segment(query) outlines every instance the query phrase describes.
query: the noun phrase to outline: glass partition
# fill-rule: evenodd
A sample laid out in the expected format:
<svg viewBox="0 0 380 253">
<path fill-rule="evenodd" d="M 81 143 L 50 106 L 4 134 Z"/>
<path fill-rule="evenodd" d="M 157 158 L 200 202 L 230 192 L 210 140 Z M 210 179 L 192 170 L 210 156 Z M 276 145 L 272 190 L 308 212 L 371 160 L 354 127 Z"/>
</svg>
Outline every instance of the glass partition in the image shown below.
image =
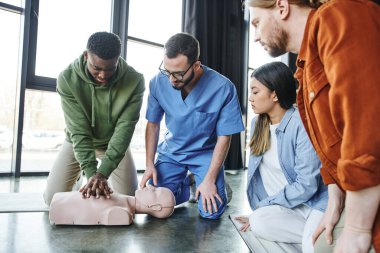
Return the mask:
<svg viewBox="0 0 380 253">
<path fill-rule="evenodd" d="M 111 17 L 111 4 L 112 0 L 82 0 L 78 1 L 74 0 L 40 0 L 39 6 L 38 29 L 37 45 L 36 66 L 36 70 L 35 75 L 54 78 L 86 49 L 87 40 L 92 33 L 100 31 L 110 31 Z"/>
<path fill-rule="evenodd" d="M 147 122 L 145 118 L 148 95 L 149 95 L 149 81 L 158 73 L 158 69 L 163 57 L 163 48 L 158 46 L 153 46 L 153 43 L 164 44 L 169 37 L 181 31 L 182 13 L 182 1 L 174 0 L 165 0 L 161 1 L 151 0 L 144 1 L 134 0 L 130 0 L 129 24 L 128 31 L 129 35 L 138 39 L 146 40 L 146 43 L 139 42 L 129 39 L 127 45 L 127 63 L 144 75 L 146 87 L 143 103 L 140 115 L 140 119 L 136 126 L 135 132 L 130 145 L 134 158 L 137 170 L 145 170 L 145 130 Z M 166 129 L 164 118 L 161 122 L 160 135 L 161 140 Z"/>
<path fill-rule="evenodd" d="M 169 37 L 181 31 L 182 17 L 182 1 L 178 0 L 147 0 L 143 1 L 139 0 L 130 0 L 129 13 L 129 24 L 128 31 L 129 35 L 137 38 L 162 44 L 164 44 Z"/>
<path fill-rule="evenodd" d="M 7 24 L 5 25 L 0 25 L 0 33 L 3 37 L 0 41 L 0 91 L 1 89 L 0 96 L 0 172 L 11 172 L 12 151 L 14 126 L 17 87 L 19 84 L 18 76 L 19 66 L 20 25 L 21 15 L 11 12 L 0 10 L 0 24 Z"/>
<path fill-rule="evenodd" d="M 2 0 L 1 2 L 15 6 L 20 7 L 22 7 L 22 0 Z"/>
<path fill-rule="evenodd" d="M 34 172 L 49 171 L 65 138 L 64 130 L 65 126 L 63 112 L 61 108 L 59 95 L 55 92 L 51 92 L 31 90 L 26 90 L 25 101 L 24 126 L 22 140 L 22 155 L 21 172 Z"/>
<path fill-rule="evenodd" d="M 151 78 L 158 73 L 158 67 L 162 60 L 163 52 L 163 48 L 149 45 L 137 42 L 129 41 L 128 46 L 127 63 L 143 74 L 145 79 L 145 90 L 142 108 L 140 112 L 140 119 L 136 125 L 135 131 L 130 145 L 131 151 L 132 151 L 136 167 L 139 170 L 145 170 L 145 130 L 147 122 L 145 118 L 146 111 L 147 107 L 147 103 L 149 92 L 149 83 Z M 160 134 L 160 139 L 162 138 L 163 134 L 166 130 L 164 119 L 161 121 Z"/>
</svg>

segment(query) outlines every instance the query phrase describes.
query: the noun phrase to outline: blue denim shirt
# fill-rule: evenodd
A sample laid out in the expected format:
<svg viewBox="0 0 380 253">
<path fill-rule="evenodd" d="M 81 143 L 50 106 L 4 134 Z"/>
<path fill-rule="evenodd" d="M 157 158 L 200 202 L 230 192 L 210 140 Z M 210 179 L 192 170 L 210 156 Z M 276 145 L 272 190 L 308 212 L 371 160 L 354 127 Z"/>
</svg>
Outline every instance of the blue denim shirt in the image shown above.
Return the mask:
<svg viewBox="0 0 380 253">
<path fill-rule="evenodd" d="M 248 169 L 247 194 L 250 206 L 254 210 L 260 207 L 271 205 L 280 205 L 287 208 L 293 208 L 301 204 L 304 204 L 314 209 L 325 211 L 328 197 L 327 188 L 322 181 L 320 174 L 321 163 L 314 149 L 304 128 L 297 108 L 291 107 L 285 114 L 276 130 L 278 154 L 279 162 L 288 184 L 279 193 L 269 197 L 265 190 L 259 170 L 259 166 L 262 160 L 262 155 L 258 156 L 250 155 Z M 251 137 L 252 135 L 257 117 L 252 120 L 251 127 Z"/>
</svg>

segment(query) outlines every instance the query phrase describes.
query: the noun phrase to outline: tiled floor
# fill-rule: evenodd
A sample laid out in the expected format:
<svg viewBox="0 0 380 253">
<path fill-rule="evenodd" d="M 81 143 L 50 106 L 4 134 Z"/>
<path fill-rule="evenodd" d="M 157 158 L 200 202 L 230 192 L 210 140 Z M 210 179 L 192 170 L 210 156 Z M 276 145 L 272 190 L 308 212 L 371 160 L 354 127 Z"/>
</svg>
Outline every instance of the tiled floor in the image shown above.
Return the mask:
<svg viewBox="0 0 380 253">
<path fill-rule="evenodd" d="M 250 213 L 245 193 L 246 181 L 246 170 L 235 173 L 227 173 L 226 177 L 233 190 L 233 197 L 226 211 L 221 219 L 215 221 L 199 218 L 196 204 L 185 203 L 177 207 L 174 213 L 170 218 L 163 220 L 153 218 L 146 215 L 137 215 L 134 224 L 127 226 L 108 227 L 100 226 L 59 226 L 51 225 L 48 218 L 48 213 L 0 213 L 0 252 L 10 252 L 21 253 L 36 252 L 40 253 L 47 252 L 57 253 L 62 252 L 113 252 L 126 252 L 141 253 L 150 252 L 154 253 L 165 252 L 232 252 L 245 253 L 249 250 L 227 216 L 232 213 Z M 20 180 L 12 180 L 0 177 L 0 192 L 43 192 L 46 178 L 31 178 L 27 177 Z"/>
</svg>

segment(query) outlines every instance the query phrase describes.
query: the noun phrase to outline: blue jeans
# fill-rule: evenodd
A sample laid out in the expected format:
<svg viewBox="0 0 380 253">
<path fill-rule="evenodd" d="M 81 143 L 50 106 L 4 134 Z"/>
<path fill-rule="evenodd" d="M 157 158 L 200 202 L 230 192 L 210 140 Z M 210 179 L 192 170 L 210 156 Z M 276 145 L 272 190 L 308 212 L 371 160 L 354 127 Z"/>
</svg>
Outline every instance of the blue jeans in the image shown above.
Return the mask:
<svg viewBox="0 0 380 253">
<path fill-rule="evenodd" d="M 189 200 L 190 194 L 190 181 L 187 175 L 188 171 L 192 172 L 195 177 L 196 188 L 201 184 L 208 171 L 209 166 L 204 165 L 184 164 L 179 163 L 163 155 L 159 155 L 155 164 L 157 171 L 157 177 L 158 183 L 157 187 L 165 187 L 170 189 L 174 194 L 176 201 L 176 205 L 183 203 Z M 227 203 L 224 178 L 224 166 L 220 170 L 215 183 L 217 188 L 218 193 L 224 203 L 221 203 L 216 199 L 219 211 L 211 213 L 204 211 L 202 205 L 202 199 L 200 195 L 198 202 L 198 209 L 200 214 L 203 218 L 214 219 L 218 219 L 225 211 Z M 149 183 L 153 184 L 152 179 Z"/>
</svg>

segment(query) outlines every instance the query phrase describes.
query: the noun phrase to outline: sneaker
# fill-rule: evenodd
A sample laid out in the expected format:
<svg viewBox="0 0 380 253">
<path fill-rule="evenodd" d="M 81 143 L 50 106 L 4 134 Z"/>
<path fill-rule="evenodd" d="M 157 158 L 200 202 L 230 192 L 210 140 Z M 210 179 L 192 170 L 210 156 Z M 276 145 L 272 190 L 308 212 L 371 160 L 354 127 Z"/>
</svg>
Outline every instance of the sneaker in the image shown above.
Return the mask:
<svg viewBox="0 0 380 253">
<path fill-rule="evenodd" d="M 195 198 L 196 194 L 196 186 L 194 176 L 192 173 L 189 173 L 188 175 L 190 183 L 190 197 L 188 201 L 191 203 L 196 203 L 199 201 Z"/>
<path fill-rule="evenodd" d="M 230 202 L 232 198 L 233 192 L 228 182 L 225 181 L 225 187 L 227 195 L 227 204 L 230 203 Z"/>
</svg>

